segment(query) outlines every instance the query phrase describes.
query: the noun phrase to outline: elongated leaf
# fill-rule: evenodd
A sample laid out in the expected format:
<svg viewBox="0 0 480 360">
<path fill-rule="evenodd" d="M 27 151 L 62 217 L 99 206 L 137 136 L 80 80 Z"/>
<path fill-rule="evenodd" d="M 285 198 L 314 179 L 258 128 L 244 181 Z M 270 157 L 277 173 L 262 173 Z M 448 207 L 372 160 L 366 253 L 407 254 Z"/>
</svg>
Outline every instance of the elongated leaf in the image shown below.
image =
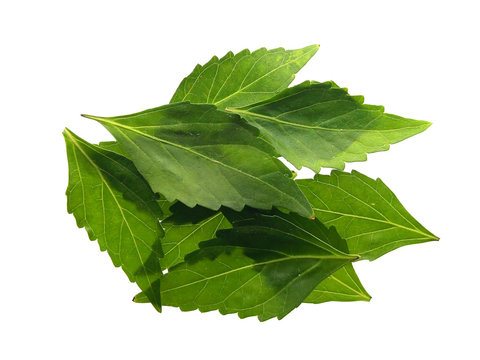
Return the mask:
<svg viewBox="0 0 480 360">
<path fill-rule="evenodd" d="M 314 179 L 297 180 L 297 183 L 312 204 L 317 218 L 328 226 L 335 226 L 340 235 L 346 239 L 350 252 L 361 255 L 362 259 L 373 260 L 395 249 L 405 245 L 421 243 L 438 239 L 410 215 L 392 192 L 380 179 L 374 180 L 356 171 L 349 173 L 338 171 L 332 171 L 331 175 L 316 175 Z"/>
<path fill-rule="evenodd" d="M 102 251 L 107 250 L 115 266 L 121 266 L 131 281 L 135 281 L 146 294 L 150 302 L 160 311 L 161 307 L 159 288 L 161 273 L 159 258 L 162 256 L 160 238 L 164 235 L 158 219 L 162 214 L 156 202 L 154 193 L 129 160 L 118 154 L 88 143 L 66 129 L 64 133 L 67 149 L 69 168 L 69 184 L 67 190 L 67 211 L 74 214 L 78 227 L 85 227 L 91 240 L 97 239 Z"/>
<path fill-rule="evenodd" d="M 298 50 L 285 50 L 281 48 L 270 50 L 262 48 L 252 53 L 248 50 L 244 50 L 234 55 L 231 51 L 220 59 L 215 56 L 203 66 L 197 65 L 193 72 L 181 82 L 171 101 L 176 102 L 189 101 L 193 103 L 211 103 L 222 109 L 229 106 L 240 107 L 252 104 L 270 98 L 286 88 L 293 80 L 295 75 L 318 50 L 319 45 L 312 45 Z"/>
<path fill-rule="evenodd" d="M 211 209 L 217 210 L 223 205 L 239 211 L 246 205 L 261 209 L 270 209 L 274 206 L 282 207 L 308 217 L 313 215 L 310 205 L 291 178 L 291 172 L 276 158 L 270 145 L 257 137 L 258 130 L 250 126 L 237 116 L 216 110 L 213 105 L 198 105 L 186 103 L 180 103 L 163 106 L 132 115 L 110 118 L 87 116 L 100 122 L 113 134 L 124 151 L 128 154 L 154 191 L 162 194 L 169 202 L 177 199 L 191 207 L 198 204 Z"/>
<path fill-rule="evenodd" d="M 232 227 L 222 212 L 214 212 L 205 208 L 197 207 L 191 209 L 180 203 L 176 203 L 172 208 L 173 214 L 171 217 L 162 223 L 164 227 L 166 234 L 162 241 L 165 256 L 162 260 L 162 265 L 168 268 L 182 261 L 186 255 L 198 249 L 200 242 L 209 240 L 215 238 L 216 231 Z M 305 300 L 305 302 L 314 303 L 319 303 L 329 301 L 368 301 L 371 297 L 365 290 L 359 280 L 351 264 L 347 264 L 319 284 Z M 134 301 L 138 303 L 145 303 L 149 302 L 148 298 L 143 292 L 134 296 Z M 345 252 L 349 252 L 345 245 L 345 248 L 339 249 Z"/>
<path fill-rule="evenodd" d="M 358 258 L 354 255 L 349 255 L 337 250 L 342 240 L 333 228 L 327 229 L 319 221 L 307 219 L 293 214 L 285 214 L 278 212 L 274 214 L 263 214 L 246 209 L 239 220 L 227 216 L 233 223 L 234 229 L 221 230 L 217 232 L 217 238 L 200 244 L 201 248 L 185 257 L 185 261 L 171 268 L 162 281 L 162 300 L 165 305 L 180 307 L 184 311 L 198 309 L 202 311 L 219 310 L 222 314 L 237 313 L 240 317 L 257 316 L 262 321 L 274 317 L 282 318 L 301 303 L 321 281 L 343 266 Z"/>
<path fill-rule="evenodd" d="M 320 83 L 308 81 L 284 91 L 275 97 L 260 103 L 241 108 L 227 108 L 228 111 L 238 114 L 260 129 L 263 136 L 275 147 L 278 152 L 299 169 L 304 165 L 317 172 L 323 167 L 344 168 L 345 162 L 364 161 L 367 153 L 388 150 L 390 145 L 422 132 L 430 126 L 429 122 L 409 119 L 385 113 L 382 106 L 363 105 L 363 97 L 349 95 L 346 90 L 339 88 L 332 82 Z"/>
</svg>

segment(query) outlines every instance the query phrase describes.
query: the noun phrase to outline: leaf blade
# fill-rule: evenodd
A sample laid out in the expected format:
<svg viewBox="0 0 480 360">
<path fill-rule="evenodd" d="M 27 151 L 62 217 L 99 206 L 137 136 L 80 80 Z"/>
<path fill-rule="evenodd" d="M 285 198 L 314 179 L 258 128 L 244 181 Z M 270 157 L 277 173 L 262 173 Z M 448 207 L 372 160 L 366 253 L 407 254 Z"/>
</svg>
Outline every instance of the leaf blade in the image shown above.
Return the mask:
<svg viewBox="0 0 480 360">
<path fill-rule="evenodd" d="M 164 235 L 158 219 L 162 212 L 156 203 L 154 194 L 130 161 L 118 154 L 88 143 L 67 129 L 64 130 L 69 166 L 69 184 L 67 188 L 67 210 L 74 215 L 79 228 L 85 227 L 91 240 L 97 240 L 102 251 L 107 251 L 116 267 L 121 266 L 131 281 L 136 282 L 157 310 L 161 312 L 161 301 L 159 293 L 161 272 L 159 261 L 161 254 L 160 238 Z"/>
<path fill-rule="evenodd" d="M 350 173 L 338 171 L 332 171 L 331 175 L 323 175 L 317 174 L 314 179 L 297 180 L 297 183 L 311 203 L 313 207 L 317 218 L 327 225 L 335 227 L 339 233 L 347 242 L 350 251 L 357 253 L 364 259 L 374 260 L 383 255 L 404 245 L 420 243 L 439 239 L 421 225 L 417 220 L 410 215 L 390 189 L 379 179 L 374 180 L 356 171 Z"/>
<path fill-rule="evenodd" d="M 287 87 L 294 80 L 294 74 L 300 70 L 318 50 L 319 45 L 312 45 L 301 49 L 293 50 L 285 50 L 281 48 L 269 50 L 262 48 L 251 53 L 246 49 L 235 55 L 230 52 L 220 59 L 215 56 L 203 66 L 197 65 L 193 72 L 182 81 L 172 98 L 171 103 L 186 101 L 194 103 L 211 103 L 222 109 L 229 106 L 244 106 L 264 100 L 273 96 Z"/>
<path fill-rule="evenodd" d="M 274 206 L 279 206 L 309 217 L 313 214 L 310 205 L 291 178 L 291 173 L 274 155 L 273 149 L 264 141 L 258 138 L 258 130 L 248 125 L 236 115 L 231 115 L 217 110 L 211 105 L 197 105 L 186 103 L 177 103 L 126 116 L 107 118 L 85 116 L 101 122 L 114 136 L 122 147 L 128 154 L 154 191 L 163 194 L 169 202 L 177 199 L 191 207 L 198 204 L 217 211 L 223 205 L 239 211 L 246 205 L 262 209 L 270 209 Z"/>
<path fill-rule="evenodd" d="M 299 170 L 303 165 L 317 172 L 323 167 L 343 169 L 346 162 L 366 160 L 366 153 L 388 150 L 391 145 L 426 130 L 432 124 L 428 122 L 404 118 L 394 115 L 384 113 L 382 107 L 363 104 L 363 97 L 349 95 L 345 89 L 340 88 L 332 82 L 321 83 L 308 81 L 286 90 L 269 100 L 241 108 L 226 108 L 229 112 L 238 114 L 260 130 L 262 134 L 275 148 L 283 156 Z"/>
<path fill-rule="evenodd" d="M 188 255 L 183 262 L 171 268 L 162 281 L 162 298 L 165 305 L 179 307 L 185 311 L 197 309 L 204 311 L 219 310 L 222 314 L 237 313 L 241 317 L 256 316 L 262 321 L 275 317 L 282 318 L 301 303 L 321 281 L 340 268 L 359 257 L 343 253 L 335 246 L 342 240 L 333 229 L 328 230 L 317 221 L 308 219 L 292 214 L 282 214 L 277 211 L 274 215 L 260 214 L 247 210 L 247 217 L 237 219 L 227 216 L 233 224 L 233 229 L 217 231 L 217 238 L 202 243 L 200 249 Z"/>
<path fill-rule="evenodd" d="M 172 209 L 173 215 L 162 223 L 165 230 L 165 236 L 162 240 L 162 244 L 165 255 L 162 260 L 162 264 L 165 268 L 169 268 L 183 261 L 184 257 L 193 251 L 198 249 L 201 242 L 214 239 L 217 230 L 221 230 L 231 228 L 231 224 L 225 217 L 222 212 L 213 212 L 207 209 L 198 207 L 191 209 L 178 202 Z M 329 301 L 368 301 L 371 297 L 365 290 L 354 270 L 352 264 L 347 264 L 321 282 L 304 301 L 308 303 L 319 303 Z M 144 293 L 139 293 L 134 298 L 134 302 L 139 303 L 148 303 L 148 299 Z M 339 249 L 345 252 L 349 252 L 346 246 Z"/>
</svg>

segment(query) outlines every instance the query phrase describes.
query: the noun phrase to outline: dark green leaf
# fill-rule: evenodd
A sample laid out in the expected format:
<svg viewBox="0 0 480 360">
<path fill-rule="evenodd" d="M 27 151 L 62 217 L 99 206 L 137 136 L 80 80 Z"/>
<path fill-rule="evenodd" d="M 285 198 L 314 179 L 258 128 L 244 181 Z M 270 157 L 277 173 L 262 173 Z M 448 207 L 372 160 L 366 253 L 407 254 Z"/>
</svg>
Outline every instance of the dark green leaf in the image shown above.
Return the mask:
<svg viewBox="0 0 480 360">
<path fill-rule="evenodd" d="M 162 223 L 164 227 L 166 234 L 162 241 L 165 256 L 162 260 L 163 265 L 168 268 L 182 261 L 186 255 L 197 249 L 200 242 L 215 238 L 216 231 L 223 229 L 230 228 L 231 225 L 221 212 L 213 212 L 207 208 L 197 207 L 191 209 L 180 203 L 177 203 L 172 207 L 173 215 Z M 305 302 L 316 303 L 328 301 L 368 301 L 370 297 L 361 284 L 351 264 L 347 264 L 319 284 L 306 299 Z M 135 296 L 134 301 L 138 303 L 144 303 L 149 302 L 144 292 Z M 341 251 L 348 252 L 345 246 Z"/>
<path fill-rule="evenodd" d="M 429 122 L 409 119 L 385 113 L 382 106 L 363 105 L 363 97 L 349 95 L 346 90 L 338 87 L 333 83 L 306 82 L 288 89 L 270 99 L 260 103 L 241 108 L 228 108 L 226 110 L 240 115 L 253 125 L 259 128 L 262 134 L 276 149 L 284 157 L 298 169 L 305 166 L 317 172 L 323 167 L 344 168 L 345 162 L 364 161 L 367 153 L 388 150 L 390 145 L 422 132 L 430 126 Z"/>
<path fill-rule="evenodd" d="M 343 266 L 358 258 L 358 256 L 345 254 L 337 248 L 346 246 L 334 229 L 328 229 L 318 221 L 304 218 L 296 215 L 277 212 L 273 214 L 264 214 L 249 210 L 245 210 L 240 217 L 230 217 L 231 213 L 225 215 L 234 223 L 234 228 L 218 231 L 216 239 L 201 243 L 201 248 L 185 257 L 185 261 L 171 268 L 162 281 L 162 300 L 165 305 L 180 307 L 184 311 L 199 309 L 203 311 L 219 310 L 222 314 L 238 313 L 240 317 L 257 316 L 262 321 L 274 317 L 282 318 L 301 303 L 321 281 Z"/>
<path fill-rule="evenodd" d="M 88 117 L 99 121 L 113 134 L 122 148 L 129 156 L 155 192 L 162 194 L 169 201 L 178 200 L 191 207 L 198 204 L 216 211 L 223 205 L 239 211 L 246 205 L 262 209 L 270 209 L 274 206 L 282 207 L 308 217 L 313 215 L 310 205 L 291 178 L 291 172 L 275 157 L 272 147 L 258 137 L 258 130 L 250 126 L 237 116 L 216 110 L 213 105 L 198 105 L 186 103 L 177 103 L 130 115 L 111 118 Z"/>
<path fill-rule="evenodd" d="M 147 183 L 136 170 L 131 161 L 118 154 L 88 143 L 66 129 L 64 135 L 66 143 L 69 168 L 69 182 L 67 190 L 67 211 L 74 214 L 78 227 L 85 227 L 91 240 L 97 239 L 102 251 L 107 250 L 115 266 L 121 266 L 131 281 L 135 281 L 147 295 L 150 302 L 160 311 L 161 307 L 159 288 L 161 273 L 159 259 L 162 255 L 160 240 L 163 235 L 163 231 L 158 220 L 162 213 L 155 200 L 155 196 Z"/>
<path fill-rule="evenodd" d="M 313 207 L 317 218 L 326 225 L 335 227 L 339 233 L 347 242 L 350 252 L 361 255 L 362 259 L 373 260 L 395 249 L 405 245 L 421 243 L 438 239 L 410 215 L 392 192 L 380 179 L 374 180 L 356 171 L 349 173 L 338 171 L 332 171 L 331 175 L 316 175 L 314 179 L 297 180 L 297 183 L 309 200 Z"/>
<path fill-rule="evenodd" d="M 281 48 L 270 50 L 262 48 L 252 53 L 248 50 L 244 50 L 234 55 L 231 51 L 220 59 L 215 56 L 203 66 L 197 65 L 193 72 L 181 82 L 171 101 L 176 102 L 188 101 L 194 103 L 211 103 L 222 109 L 229 106 L 240 107 L 252 104 L 270 98 L 286 88 L 293 80 L 295 75 L 309 60 L 318 50 L 319 45 L 313 45 L 297 50 L 285 50 Z"/>
</svg>

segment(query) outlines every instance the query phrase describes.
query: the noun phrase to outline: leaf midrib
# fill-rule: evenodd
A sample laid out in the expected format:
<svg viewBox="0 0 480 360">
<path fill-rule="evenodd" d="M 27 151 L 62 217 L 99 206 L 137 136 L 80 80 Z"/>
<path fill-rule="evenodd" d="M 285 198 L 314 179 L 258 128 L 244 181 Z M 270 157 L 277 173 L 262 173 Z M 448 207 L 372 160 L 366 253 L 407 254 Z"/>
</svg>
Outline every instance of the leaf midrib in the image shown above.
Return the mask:
<svg viewBox="0 0 480 360">
<path fill-rule="evenodd" d="M 318 126 L 306 125 L 287 121 L 271 116 L 256 113 L 245 110 L 234 108 L 227 107 L 225 110 L 232 113 L 240 115 L 255 117 L 275 122 L 281 124 L 289 126 L 301 128 L 318 130 L 336 132 L 394 132 L 400 130 L 409 129 L 413 129 L 425 126 L 428 126 L 428 123 L 422 123 L 416 126 L 408 126 L 399 128 L 379 130 L 380 129 L 341 129 L 329 128 Z M 382 112 L 379 116 L 383 115 Z"/>
<path fill-rule="evenodd" d="M 337 211 L 327 210 L 313 207 L 313 211 L 318 211 L 330 213 L 348 217 L 356 218 L 370 221 L 375 222 L 383 223 L 391 225 L 395 227 L 402 228 L 409 231 L 414 232 L 427 237 L 430 238 L 435 239 L 436 237 L 431 235 L 427 233 L 425 233 L 419 230 L 410 228 L 403 225 L 386 220 L 384 220 L 357 215 L 339 212 Z"/>
<path fill-rule="evenodd" d="M 176 290 L 197 284 L 202 282 L 211 280 L 221 276 L 229 275 L 229 274 L 244 270 L 258 266 L 266 265 L 292 260 L 308 259 L 323 260 L 352 260 L 356 257 L 350 256 L 345 256 L 323 255 L 302 255 L 300 256 L 290 256 L 282 258 L 275 259 L 267 261 L 254 263 L 241 267 L 217 274 L 207 277 L 175 287 L 167 289 L 161 291 L 161 293 L 165 293 L 171 291 Z M 187 268 L 181 270 L 187 271 L 191 271 Z M 244 249 L 239 247 L 233 247 L 239 249 L 237 248 Z"/>
</svg>

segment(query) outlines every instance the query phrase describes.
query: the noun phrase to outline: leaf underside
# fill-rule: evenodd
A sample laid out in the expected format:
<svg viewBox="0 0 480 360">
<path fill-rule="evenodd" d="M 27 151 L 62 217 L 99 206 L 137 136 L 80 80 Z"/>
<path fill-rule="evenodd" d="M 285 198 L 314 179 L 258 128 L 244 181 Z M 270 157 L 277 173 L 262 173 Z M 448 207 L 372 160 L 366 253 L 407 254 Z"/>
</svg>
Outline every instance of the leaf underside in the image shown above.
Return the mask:
<svg viewBox="0 0 480 360">
<path fill-rule="evenodd" d="M 74 214 L 78 227 L 86 229 L 91 240 L 97 239 L 101 250 L 108 252 L 115 266 L 121 266 L 131 282 L 136 282 L 157 310 L 161 310 L 159 287 L 159 280 L 161 276 L 161 269 L 159 260 L 162 255 L 160 239 L 164 235 L 158 219 L 162 213 L 155 200 L 155 195 L 136 169 L 131 161 L 118 154 L 89 143 L 85 141 L 66 129 L 64 135 L 66 143 L 69 168 L 69 183 L 67 189 L 67 211 Z"/>
<path fill-rule="evenodd" d="M 274 206 L 281 207 L 308 217 L 314 215 L 310 205 L 292 179 L 290 170 L 277 159 L 270 145 L 258 137 L 258 130 L 250 126 L 237 116 L 216 110 L 213 105 L 198 105 L 186 103 L 177 103 L 130 115 L 111 118 L 89 117 L 98 121 L 112 133 L 122 148 L 129 156 L 155 192 L 162 194 L 169 201 L 178 200 L 191 207 L 198 205 L 217 210 L 223 205 L 239 211 L 246 205 L 261 209 L 270 209 Z"/>
<path fill-rule="evenodd" d="M 270 50 L 262 48 L 252 53 L 248 50 L 244 50 L 234 55 L 231 51 L 220 59 L 215 56 L 203 66 L 197 65 L 193 72 L 182 81 L 172 98 L 171 103 L 186 101 L 193 103 L 208 103 L 216 105 L 220 110 L 228 106 L 241 107 L 270 98 L 286 88 L 293 80 L 295 75 L 310 59 L 318 50 L 319 45 L 312 45 L 298 50 L 285 50 L 281 48 Z"/>
<path fill-rule="evenodd" d="M 241 108 L 226 108 L 230 112 L 239 114 L 251 124 L 259 128 L 264 138 L 268 140 L 282 156 L 299 169 L 304 166 L 318 172 L 323 167 L 344 169 L 345 162 L 364 161 L 367 153 L 388 150 L 389 146 L 421 132 L 430 126 L 429 122 L 409 119 L 385 113 L 383 107 L 363 104 L 363 96 L 350 96 L 346 90 L 338 87 L 332 82 L 321 83 L 308 81 L 288 89 L 266 101 Z"/>
<path fill-rule="evenodd" d="M 373 260 L 393 250 L 405 245 L 427 242 L 438 239 L 409 214 L 393 193 L 380 179 L 374 180 L 356 171 L 350 173 L 338 171 L 332 171 L 331 175 L 323 175 L 317 174 L 314 179 L 305 179 L 296 181 L 299 186 L 314 208 L 316 218 L 328 226 L 334 226 L 342 237 L 346 240 L 350 252 L 360 255 L 362 259 Z"/>
</svg>

